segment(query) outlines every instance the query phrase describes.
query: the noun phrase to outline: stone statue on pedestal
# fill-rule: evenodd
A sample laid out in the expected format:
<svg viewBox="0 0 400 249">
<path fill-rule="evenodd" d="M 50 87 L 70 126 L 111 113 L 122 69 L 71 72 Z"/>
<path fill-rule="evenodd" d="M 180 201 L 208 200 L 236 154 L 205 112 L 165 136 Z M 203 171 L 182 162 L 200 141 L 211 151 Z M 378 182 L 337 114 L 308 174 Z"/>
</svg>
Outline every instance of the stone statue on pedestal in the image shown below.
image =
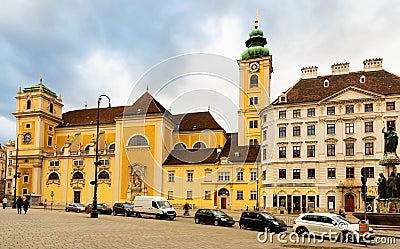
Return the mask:
<svg viewBox="0 0 400 249">
<path fill-rule="evenodd" d="M 398 138 L 397 134 L 392 126 L 389 126 L 387 130 L 385 132 L 383 127 L 382 132 L 383 134 L 384 132 L 384 154 L 391 153 L 396 153 L 396 151 L 398 143 Z"/>
<path fill-rule="evenodd" d="M 388 188 L 387 197 L 390 198 L 398 198 L 398 194 L 397 181 L 398 181 L 397 177 L 396 177 L 394 172 L 392 171 L 388 179 Z"/>
<path fill-rule="evenodd" d="M 383 174 L 384 173 L 380 173 L 379 175 L 380 177 L 378 179 L 378 195 L 379 195 L 378 199 L 385 199 L 386 197 L 387 188 L 386 183 L 386 179 Z"/>
</svg>

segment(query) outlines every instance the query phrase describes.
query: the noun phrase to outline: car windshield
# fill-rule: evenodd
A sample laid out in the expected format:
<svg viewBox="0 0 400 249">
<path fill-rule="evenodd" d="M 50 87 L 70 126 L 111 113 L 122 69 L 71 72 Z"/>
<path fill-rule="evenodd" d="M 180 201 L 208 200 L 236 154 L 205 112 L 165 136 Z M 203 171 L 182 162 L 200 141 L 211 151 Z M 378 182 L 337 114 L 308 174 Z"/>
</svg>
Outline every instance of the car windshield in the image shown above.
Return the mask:
<svg viewBox="0 0 400 249">
<path fill-rule="evenodd" d="M 261 215 L 267 219 L 269 219 L 274 220 L 275 218 L 275 217 L 268 213 L 261 213 Z"/>
<path fill-rule="evenodd" d="M 217 216 L 227 216 L 225 213 L 219 210 L 212 210 L 213 214 Z"/>
<path fill-rule="evenodd" d="M 99 209 L 100 208 L 104 208 L 104 206 L 100 204 L 97 204 L 97 208 Z"/>
<path fill-rule="evenodd" d="M 171 208 L 171 206 L 168 201 L 157 201 L 157 203 L 158 207 L 162 209 L 167 208 Z"/>
<path fill-rule="evenodd" d="M 338 215 L 334 215 L 333 217 L 332 215 L 332 219 L 333 219 L 339 223 L 344 222 L 348 224 L 352 224 L 353 223 L 343 217 Z"/>
<path fill-rule="evenodd" d="M 124 204 L 122 205 L 126 208 L 131 208 L 133 206 L 130 204 Z"/>
<path fill-rule="evenodd" d="M 85 207 L 83 204 L 77 203 L 76 206 L 79 207 Z"/>
</svg>

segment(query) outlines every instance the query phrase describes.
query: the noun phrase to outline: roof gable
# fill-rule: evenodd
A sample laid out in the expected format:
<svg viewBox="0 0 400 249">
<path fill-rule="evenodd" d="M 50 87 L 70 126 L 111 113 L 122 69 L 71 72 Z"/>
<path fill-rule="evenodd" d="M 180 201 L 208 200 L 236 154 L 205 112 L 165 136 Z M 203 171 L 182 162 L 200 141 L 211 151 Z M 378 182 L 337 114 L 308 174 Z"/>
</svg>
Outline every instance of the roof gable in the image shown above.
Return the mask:
<svg viewBox="0 0 400 249">
<path fill-rule="evenodd" d="M 359 88 L 358 87 L 350 86 L 322 100 L 319 102 L 338 102 L 343 101 L 358 100 L 376 98 L 382 97 L 382 95 Z"/>
<path fill-rule="evenodd" d="M 123 115 L 126 116 L 136 115 L 151 114 L 163 114 L 166 112 L 170 113 L 154 98 L 154 97 L 147 92 L 145 92 L 135 103 L 130 106 L 127 106 L 124 111 Z"/>
<path fill-rule="evenodd" d="M 206 130 L 204 129 L 213 130 L 223 130 L 223 129 L 217 122 L 213 117 L 210 112 L 198 112 L 194 113 L 189 113 L 174 115 L 172 117 L 173 122 L 177 125 L 175 131 L 187 131 Z"/>
</svg>

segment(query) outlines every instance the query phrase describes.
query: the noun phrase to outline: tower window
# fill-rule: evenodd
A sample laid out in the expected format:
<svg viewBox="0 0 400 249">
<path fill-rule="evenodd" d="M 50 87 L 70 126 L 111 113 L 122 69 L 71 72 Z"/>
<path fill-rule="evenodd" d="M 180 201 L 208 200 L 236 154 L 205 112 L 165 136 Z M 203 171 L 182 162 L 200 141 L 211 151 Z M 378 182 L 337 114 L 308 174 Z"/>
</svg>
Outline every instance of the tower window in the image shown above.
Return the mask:
<svg viewBox="0 0 400 249">
<path fill-rule="evenodd" d="M 252 128 L 258 128 L 258 120 L 250 120 L 249 123 L 249 127 Z"/>
<path fill-rule="evenodd" d="M 253 105 L 258 105 L 258 97 L 250 97 L 250 103 L 248 104 Z"/>
<path fill-rule="evenodd" d="M 251 75 L 250 80 L 250 88 L 258 87 L 258 76 L 256 75 Z"/>
<path fill-rule="evenodd" d="M 31 100 L 27 100 L 27 105 L 26 109 L 31 109 Z"/>
<path fill-rule="evenodd" d="M 54 112 L 53 107 L 53 103 L 50 103 L 49 109 L 50 113 L 53 113 Z"/>
</svg>

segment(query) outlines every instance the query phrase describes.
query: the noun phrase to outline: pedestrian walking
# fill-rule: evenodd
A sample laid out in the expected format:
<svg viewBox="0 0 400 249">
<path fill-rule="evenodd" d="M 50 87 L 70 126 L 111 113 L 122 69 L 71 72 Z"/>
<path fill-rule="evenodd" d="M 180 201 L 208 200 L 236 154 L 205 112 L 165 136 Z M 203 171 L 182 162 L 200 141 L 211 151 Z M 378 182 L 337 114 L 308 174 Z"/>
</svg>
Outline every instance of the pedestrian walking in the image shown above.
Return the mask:
<svg viewBox="0 0 400 249">
<path fill-rule="evenodd" d="M 28 198 L 26 198 L 23 202 L 23 207 L 25 214 L 26 214 L 30 206 L 30 204 Z"/>
<path fill-rule="evenodd" d="M 4 198 L 2 200 L 3 209 L 5 209 L 8 201 L 8 200 L 4 195 Z"/>
<path fill-rule="evenodd" d="M 16 203 L 18 214 L 21 214 L 22 212 L 23 201 L 21 197 L 19 196 L 16 202 Z"/>
<path fill-rule="evenodd" d="M 189 216 L 189 213 L 190 205 L 187 203 L 186 202 L 183 208 L 184 210 L 184 216 Z"/>
</svg>

